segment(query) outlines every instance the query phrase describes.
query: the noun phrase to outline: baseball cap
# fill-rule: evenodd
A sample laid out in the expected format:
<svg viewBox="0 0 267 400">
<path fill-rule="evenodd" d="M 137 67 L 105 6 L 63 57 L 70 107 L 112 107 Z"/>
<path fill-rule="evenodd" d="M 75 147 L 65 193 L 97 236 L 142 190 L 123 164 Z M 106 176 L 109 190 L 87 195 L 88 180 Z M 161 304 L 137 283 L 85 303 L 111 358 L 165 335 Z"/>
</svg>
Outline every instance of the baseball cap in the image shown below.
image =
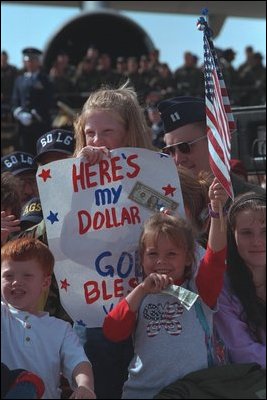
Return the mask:
<svg viewBox="0 0 267 400">
<path fill-rule="evenodd" d="M 28 47 L 29 48 L 25 48 L 22 50 L 23 58 L 26 62 L 27 61 L 35 59 L 39 59 L 39 58 L 42 54 L 42 52 L 40 50 L 36 48 Z"/>
<path fill-rule="evenodd" d="M 36 172 L 38 168 L 38 167 L 34 160 L 34 156 L 32 154 L 24 152 L 17 151 L 5 156 L 1 157 L 1 173 L 9 171 L 10 172 L 14 175 L 16 175 L 23 172 L 29 171 Z"/>
<path fill-rule="evenodd" d="M 34 159 L 35 161 L 39 160 L 42 154 L 49 152 L 56 152 L 63 153 L 69 155 L 73 155 L 74 149 L 74 133 L 70 131 L 61 129 L 55 129 L 51 131 L 44 134 L 37 140 L 36 149 L 36 156 Z"/>
<path fill-rule="evenodd" d="M 202 121 L 206 121 L 205 106 L 205 100 L 201 98 L 186 96 L 179 97 L 168 99 L 159 102 L 158 107 L 160 114 L 164 124 L 164 130 L 166 134 L 172 131 L 185 125 L 193 123 Z"/>
<path fill-rule="evenodd" d="M 41 203 L 39 198 L 38 197 L 34 197 L 26 203 L 25 204 L 22 209 L 20 217 L 20 221 L 24 223 L 26 222 L 30 222 L 36 224 L 40 223 L 43 219 L 43 215 Z"/>
</svg>

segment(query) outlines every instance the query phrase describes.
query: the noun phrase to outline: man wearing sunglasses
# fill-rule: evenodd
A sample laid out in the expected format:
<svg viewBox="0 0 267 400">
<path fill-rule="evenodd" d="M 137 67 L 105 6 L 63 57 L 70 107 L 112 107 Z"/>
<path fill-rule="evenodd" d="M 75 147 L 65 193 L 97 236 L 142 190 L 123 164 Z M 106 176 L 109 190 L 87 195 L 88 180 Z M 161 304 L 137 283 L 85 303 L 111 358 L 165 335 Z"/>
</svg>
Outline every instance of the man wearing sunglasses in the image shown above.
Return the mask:
<svg viewBox="0 0 267 400">
<path fill-rule="evenodd" d="M 161 101 L 158 106 L 164 125 L 165 134 L 164 139 L 166 145 L 162 151 L 167 154 L 171 155 L 174 159 L 177 166 L 180 165 L 191 170 L 194 175 L 198 175 L 201 170 L 210 171 L 208 152 L 208 146 L 205 121 L 206 117 L 205 112 L 205 103 L 203 99 L 191 97 L 179 97 Z"/>
<path fill-rule="evenodd" d="M 190 170 L 196 176 L 202 171 L 211 172 L 209 161 L 209 153 L 207 136 L 206 131 L 206 123 L 205 100 L 201 98 L 185 96 L 187 97 L 179 97 L 163 100 L 157 105 L 164 125 L 164 140 L 166 145 L 161 151 L 172 156 L 177 166 L 182 166 Z M 258 185 L 251 184 L 242 180 L 236 175 L 232 173 L 231 178 L 235 196 L 238 194 L 250 191 L 255 191 L 258 193 L 265 193 L 265 190 Z"/>
</svg>

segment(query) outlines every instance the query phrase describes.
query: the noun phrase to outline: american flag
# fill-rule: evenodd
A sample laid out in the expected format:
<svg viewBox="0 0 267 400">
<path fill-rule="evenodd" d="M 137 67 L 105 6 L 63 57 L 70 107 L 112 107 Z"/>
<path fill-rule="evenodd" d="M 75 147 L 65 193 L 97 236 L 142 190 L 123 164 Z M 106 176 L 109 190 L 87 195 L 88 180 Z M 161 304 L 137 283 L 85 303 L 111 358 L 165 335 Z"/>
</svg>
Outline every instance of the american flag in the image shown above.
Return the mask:
<svg viewBox="0 0 267 400">
<path fill-rule="evenodd" d="M 211 37 L 211 31 L 204 20 L 204 67 L 205 89 L 206 117 L 209 152 L 209 160 L 211 168 L 215 177 L 217 177 L 229 196 L 233 199 L 233 190 L 230 175 L 231 141 L 231 133 L 236 130 L 236 127 L 230 104 L 229 98 L 216 52 Z"/>
</svg>

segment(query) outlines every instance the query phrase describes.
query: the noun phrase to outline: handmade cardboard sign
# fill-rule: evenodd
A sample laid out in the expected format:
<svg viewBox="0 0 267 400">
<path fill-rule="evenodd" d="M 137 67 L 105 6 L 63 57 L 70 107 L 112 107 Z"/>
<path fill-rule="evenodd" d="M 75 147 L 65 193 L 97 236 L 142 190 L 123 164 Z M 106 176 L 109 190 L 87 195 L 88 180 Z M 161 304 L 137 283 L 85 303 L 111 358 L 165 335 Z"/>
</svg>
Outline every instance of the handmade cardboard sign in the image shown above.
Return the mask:
<svg viewBox="0 0 267 400">
<path fill-rule="evenodd" d="M 152 213 L 159 212 L 162 207 L 170 209 L 173 214 L 184 216 L 184 209 L 177 170 L 173 160 L 164 154 L 145 149 L 129 148 L 121 148 L 110 151 L 110 156 L 105 158 L 99 163 L 92 166 L 83 158 L 71 158 L 50 163 L 40 167 L 37 172 L 37 180 L 46 228 L 49 246 L 55 257 L 55 274 L 59 288 L 61 304 L 76 323 L 88 327 L 101 327 L 106 314 L 126 295 L 135 287 L 137 279 L 141 277 L 141 269 L 138 258 L 138 242 L 143 223 Z"/>
</svg>

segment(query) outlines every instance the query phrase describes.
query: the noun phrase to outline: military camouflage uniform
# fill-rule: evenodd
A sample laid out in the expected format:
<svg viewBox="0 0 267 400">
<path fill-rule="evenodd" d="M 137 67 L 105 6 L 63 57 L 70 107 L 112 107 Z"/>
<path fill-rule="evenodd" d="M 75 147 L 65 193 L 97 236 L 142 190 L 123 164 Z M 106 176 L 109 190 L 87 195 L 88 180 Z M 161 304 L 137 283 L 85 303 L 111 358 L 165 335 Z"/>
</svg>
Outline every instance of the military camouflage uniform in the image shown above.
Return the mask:
<svg viewBox="0 0 267 400">
<path fill-rule="evenodd" d="M 72 324 L 73 322 L 60 303 L 60 299 L 58 285 L 54 273 L 52 275 L 51 285 L 48 294 L 47 292 L 43 299 L 40 300 L 40 309 L 47 311 L 51 315 L 69 322 Z M 17 237 L 25 237 L 34 238 L 38 239 L 47 245 L 48 245 L 45 223 L 43 219 L 40 223 L 20 233 Z"/>
</svg>

